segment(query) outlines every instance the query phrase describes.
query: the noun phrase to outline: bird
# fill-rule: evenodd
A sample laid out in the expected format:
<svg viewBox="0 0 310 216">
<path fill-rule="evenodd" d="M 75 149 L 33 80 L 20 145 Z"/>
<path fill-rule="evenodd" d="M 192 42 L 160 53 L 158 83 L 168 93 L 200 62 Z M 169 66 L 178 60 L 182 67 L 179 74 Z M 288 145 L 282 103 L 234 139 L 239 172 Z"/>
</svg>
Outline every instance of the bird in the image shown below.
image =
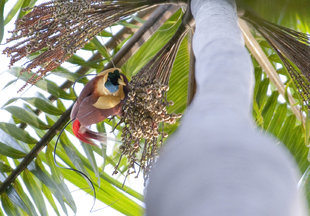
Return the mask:
<svg viewBox="0 0 310 216">
<path fill-rule="evenodd" d="M 92 145 L 96 145 L 93 140 L 103 141 L 107 138 L 105 135 L 91 130 L 89 129 L 90 125 L 98 123 L 106 119 L 107 117 L 112 116 L 121 115 L 122 111 L 122 107 L 129 91 L 128 84 L 128 80 L 119 68 L 110 68 L 100 73 L 86 84 L 77 99 L 71 111 L 71 120 L 73 121 L 72 128 L 73 134 L 80 140 L 85 143 Z"/>
</svg>

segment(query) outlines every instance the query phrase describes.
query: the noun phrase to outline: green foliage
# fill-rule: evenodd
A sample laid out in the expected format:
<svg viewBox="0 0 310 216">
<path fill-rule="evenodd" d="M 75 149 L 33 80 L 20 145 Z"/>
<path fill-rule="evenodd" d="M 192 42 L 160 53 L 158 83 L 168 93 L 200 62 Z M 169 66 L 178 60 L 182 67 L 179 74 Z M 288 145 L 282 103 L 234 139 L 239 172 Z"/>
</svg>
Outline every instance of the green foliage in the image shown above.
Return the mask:
<svg viewBox="0 0 310 216">
<path fill-rule="evenodd" d="M 92 196 L 89 182 L 77 173 L 66 169 L 62 169 L 54 163 L 53 152 L 55 146 L 56 138 L 55 136 L 15 181 L 1 196 L 1 202 L 0 215 L 50 215 L 54 214 L 58 215 L 69 214 L 69 208 L 75 213 L 79 207 L 75 203 L 71 192 L 66 183 L 71 183 Z M 2 182 L 29 152 L 32 147 L 45 135 L 76 98 L 72 89 L 64 89 L 58 81 L 48 77 L 39 81 L 33 86 L 37 91 L 50 96 L 40 96 L 12 98 L 3 106 L 12 116 L 10 123 L 0 122 L 1 137 L 7 138 L 0 141 L 0 172 L 3 177 Z M 111 177 L 111 172 L 108 168 L 117 164 L 119 159 L 118 143 L 114 147 L 114 152 L 108 153 L 106 145 L 96 146 L 90 146 L 72 139 L 72 132 L 70 124 L 64 131 L 56 150 L 57 160 L 61 167 L 70 167 L 83 171 L 93 182 L 95 186 L 98 200 L 126 215 L 143 215 L 143 208 L 138 201 L 143 201 L 143 195 L 125 185 L 115 176 Z M 309 136 L 306 132 L 305 128 L 292 112 L 286 97 L 282 98 L 254 59 L 255 69 L 255 87 L 253 97 L 253 117 L 259 127 L 263 130 L 269 132 L 284 144 L 294 157 L 297 162 L 301 172 L 305 172 L 309 166 L 308 153 Z M 304 21 L 309 15 L 308 0 L 288 1 L 257 1 L 237 0 L 238 7 L 252 10 L 272 21 L 306 32 L 309 28 Z M 179 26 L 182 13 L 180 9 L 146 42 L 137 51 L 122 67 L 129 79 L 141 69 L 164 45 L 171 37 Z M 168 100 L 174 101 L 174 105 L 168 108 L 168 112 L 183 113 L 186 108 L 189 59 L 188 36 L 181 45 L 172 70 L 168 95 Z M 105 58 L 98 61 L 86 61 L 78 54 L 73 55 L 67 62 L 84 68 L 88 73 L 92 70 L 98 70 L 111 59 L 110 53 L 116 53 L 128 38 L 123 41 L 111 52 L 107 52 L 100 37 L 111 39 L 114 35 L 104 30 L 100 35 L 85 46 L 83 51 L 93 56 L 97 51 Z M 300 104 L 300 99 L 290 79 L 279 58 L 259 35 L 255 35 L 268 57 L 283 77 L 287 86 L 287 92 L 292 94 L 296 101 Z M 16 15 L 20 18 L 28 12 L 21 9 L 35 4 L 36 0 L 19 0 L 5 19 L 2 12 L 6 1 L 0 1 L 0 41 L 4 25 Z M 81 75 L 71 71 L 69 67 L 63 66 L 54 70 L 53 74 L 58 77 L 74 83 Z M 7 71 L 17 78 L 26 81 L 33 75 L 28 73 L 19 74 L 21 68 L 15 67 Z M 118 122 L 108 120 L 97 125 L 99 131 L 109 132 L 109 126 L 113 126 Z M 127 159 L 123 158 L 119 167 L 120 176 L 127 171 Z M 165 130 L 171 134 L 176 130 L 177 125 L 167 126 Z M 119 23 L 126 27 L 135 27 L 124 21 Z M 119 138 L 122 125 L 118 125 L 116 133 Z M 82 78 L 79 83 L 86 83 L 89 78 Z M 50 205 L 54 212 L 50 213 L 47 209 Z M 21 124 L 26 124 L 26 129 L 21 129 Z M 5 88 L 10 86 L 15 80 L 7 84 Z M 140 23 L 145 22 L 134 16 Z"/>
<path fill-rule="evenodd" d="M 307 22 L 309 21 L 310 17 L 309 11 L 310 9 L 310 2 L 307 0 L 271 0 L 273 1 L 265 0 L 236 0 L 238 9 L 248 10 L 272 22 L 301 31 L 305 32 L 309 32 L 309 26 L 307 26 Z"/>
<path fill-rule="evenodd" d="M 15 106 L 11 106 L 4 108 L 9 112 L 16 118 L 22 121 L 23 122 L 28 124 L 34 127 L 41 129 L 47 129 L 50 127 L 47 125 L 42 121 L 33 113 L 22 108 Z"/>
<path fill-rule="evenodd" d="M 151 38 L 150 38 L 145 42 L 141 46 L 137 52 L 122 66 L 122 71 L 124 71 L 128 76 L 132 76 L 136 74 L 162 47 L 166 44 L 173 35 L 177 29 L 181 22 L 181 14 L 182 14 L 181 10 L 179 10 L 164 24 L 153 34 Z"/>
<path fill-rule="evenodd" d="M 3 1 L 1 1 L 0 4 L 0 44 L 3 38 L 4 32 L 4 17 L 3 15 L 5 2 Z"/>
<path fill-rule="evenodd" d="M 261 68 L 257 66 L 255 69 L 255 77 L 256 81 L 254 93 L 253 104 L 253 114 L 254 118 L 259 126 L 263 129 L 267 131 L 282 142 L 290 151 L 294 157 L 299 166 L 300 170 L 302 173 L 305 171 L 309 164 L 307 157 L 308 152 L 307 143 L 305 143 L 305 131 L 302 124 L 290 110 L 287 101 L 286 103 L 282 97 L 281 99 L 277 91 L 268 92 L 268 86 L 272 85 L 270 84 L 269 80 L 263 72 Z"/>
<path fill-rule="evenodd" d="M 29 133 L 18 127 L 14 124 L 2 122 L 0 122 L 0 129 L 1 129 L 5 132 L 12 137 L 16 139 L 24 142 L 29 144 L 33 144 L 37 143 L 37 140 L 31 136 L 30 137 Z"/>
<path fill-rule="evenodd" d="M 7 157 L 15 159 L 22 158 L 27 155 L 25 154 L 27 153 L 25 153 L 14 148 L 6 144 L 0 142 L 0 154 L 4 156 L 8 156 Z"/>
</svg>

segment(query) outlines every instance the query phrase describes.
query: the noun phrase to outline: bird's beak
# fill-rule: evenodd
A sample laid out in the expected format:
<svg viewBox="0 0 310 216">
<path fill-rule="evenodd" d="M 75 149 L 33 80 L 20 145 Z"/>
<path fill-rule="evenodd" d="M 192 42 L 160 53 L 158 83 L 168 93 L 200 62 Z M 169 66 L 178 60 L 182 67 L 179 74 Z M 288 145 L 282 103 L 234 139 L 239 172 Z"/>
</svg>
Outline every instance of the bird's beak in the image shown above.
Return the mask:
<svg viewBox="0 0 310 216">
<path fill-rule="evenodd" d="M 126 86 L 126 83 L 122 80 L 124 79 L 119 78 L 118 80 L 118 84 L 121 85 Z"/>
</svg>

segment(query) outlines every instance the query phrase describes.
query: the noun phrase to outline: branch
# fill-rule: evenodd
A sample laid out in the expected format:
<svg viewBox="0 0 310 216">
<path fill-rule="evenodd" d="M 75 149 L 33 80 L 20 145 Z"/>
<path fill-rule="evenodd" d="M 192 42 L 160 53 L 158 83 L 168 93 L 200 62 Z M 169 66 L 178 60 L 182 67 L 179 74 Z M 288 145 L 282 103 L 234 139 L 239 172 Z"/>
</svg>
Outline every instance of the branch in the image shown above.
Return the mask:
<svg viewBox="0 0 310 216">
<path fill-rule="evenodd" d="M 273 66 L 270 62 L 268 58 L 260 46 L 251 33 L 249 28 L 247 24 L 244 20 L 240 19 L 239 20 L 239 24 L 245 40 L 245 43 L 247 47 L 250 51 L 251 53 L 268 76 L 270 80 L 277 88 L 280 94 L 285 98 L 287 94 L 288 101 L 291 107 L 292 111 L 295 115 L 302 123 L 304 126 L 305 124 L 305 118 L 300 110 L 296 105 L 296 102 L 292 96 L 292 95 L 287 92 L 286 93 L 285 87 L 282 82 L 279 76 Z"/>
</svg>

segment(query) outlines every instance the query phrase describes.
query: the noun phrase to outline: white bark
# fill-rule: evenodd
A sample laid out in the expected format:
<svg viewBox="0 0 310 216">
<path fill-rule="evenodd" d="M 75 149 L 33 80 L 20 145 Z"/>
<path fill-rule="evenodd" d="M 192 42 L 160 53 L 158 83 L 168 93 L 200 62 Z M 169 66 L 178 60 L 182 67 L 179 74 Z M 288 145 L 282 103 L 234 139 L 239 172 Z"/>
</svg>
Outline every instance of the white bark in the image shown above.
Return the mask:
<svg viewBox="0 0 310 216">
<path fill-rule="evenodd" d="M 281 144 L 277 145 L 275 140 L 256 129 L 251 118 L 251 105 L 253 86 L 253 69 L 250 57 L 245 48 L 237 22 L 234 0 L 192 0 L 191 8 L 196 22 L 196 31 L 194 36 L 193 47 L 196 58 L 196 65 L 197 93 L 193 102 L 184 115 L 181 125 L 176 134 L 166 144 L 156 165 L 152 171 L 146 193 L 146 216 L 186 216 L 191 215 L 232 216 L 297 216 L 306 215 L 305 204 L 303 198 L 297 190 L 298 171 L 296 166 L 290 155 Z"/>
</svg>

